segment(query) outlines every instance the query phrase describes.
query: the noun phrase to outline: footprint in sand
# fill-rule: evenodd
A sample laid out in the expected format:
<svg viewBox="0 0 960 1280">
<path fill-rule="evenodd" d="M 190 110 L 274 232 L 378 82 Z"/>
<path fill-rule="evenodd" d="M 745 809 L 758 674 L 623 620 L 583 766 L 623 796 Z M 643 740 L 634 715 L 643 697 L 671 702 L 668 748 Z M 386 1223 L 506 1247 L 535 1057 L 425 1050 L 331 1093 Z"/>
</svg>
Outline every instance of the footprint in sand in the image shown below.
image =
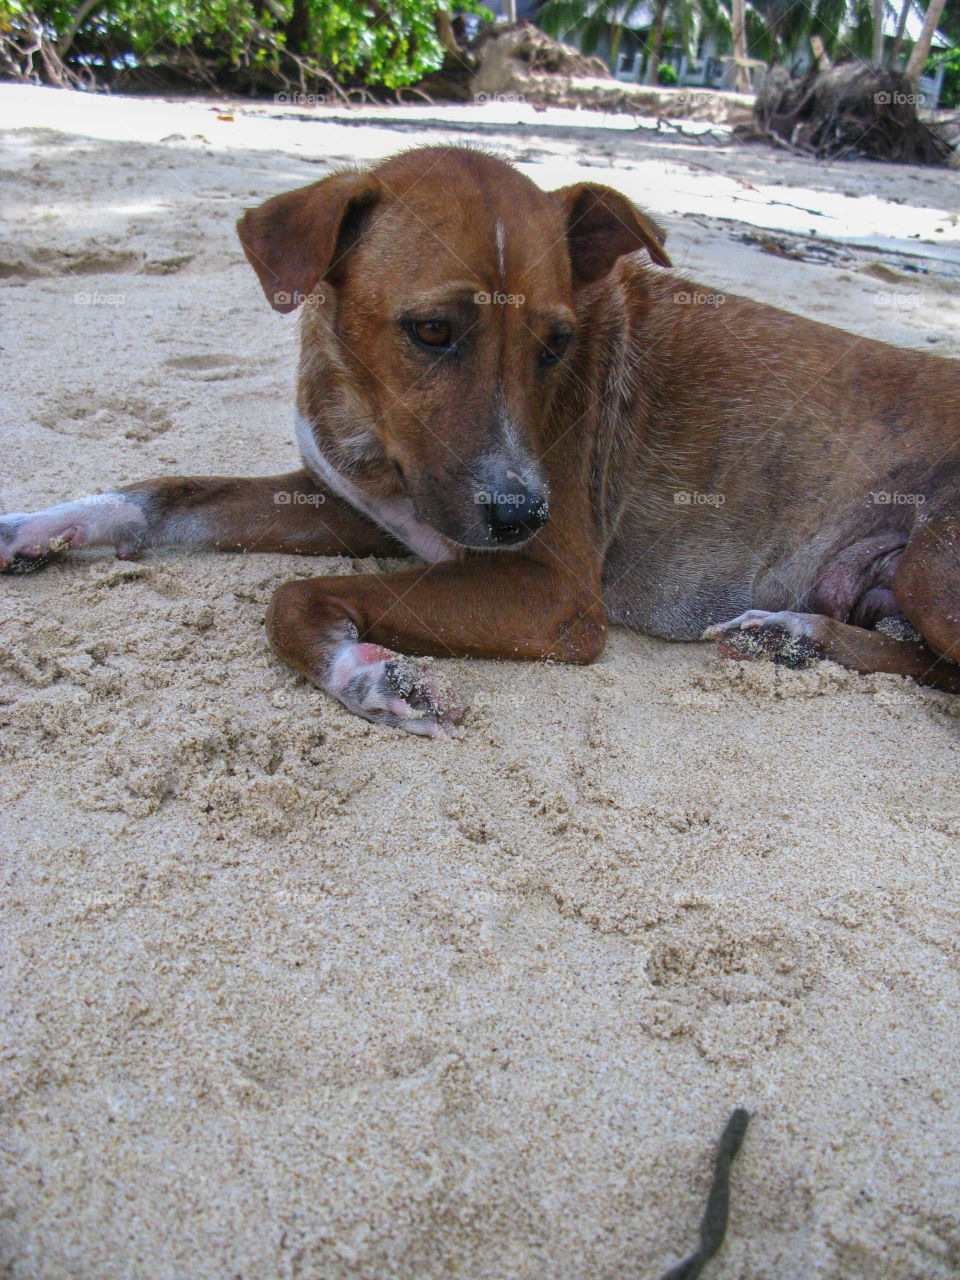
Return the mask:
<svg viewBox="0 0 960 1280">
<path fill-rule="evenodd" d="M 168 358 L 164 363 L 164 367 L 173 370 L 188 380 L 205 382 L 237 379 L 246 376 L 250 371 L 249 367 L 240 361 L 238 357 L 214 355 L 194 355 Z"/>
<path fill-rule="evenodd" d="M 103 440 L 120 435 L 128 439 L 148 441 L 164 434 L 173 427 L 173 420 L 165 410 L 152 399 L 121 394 L 103 399 L 93 386 L 72 387 L 69 392 L 48 396 L 36 419 L 40 425 L 60 435 L 88 439 Z"/>
</svg>

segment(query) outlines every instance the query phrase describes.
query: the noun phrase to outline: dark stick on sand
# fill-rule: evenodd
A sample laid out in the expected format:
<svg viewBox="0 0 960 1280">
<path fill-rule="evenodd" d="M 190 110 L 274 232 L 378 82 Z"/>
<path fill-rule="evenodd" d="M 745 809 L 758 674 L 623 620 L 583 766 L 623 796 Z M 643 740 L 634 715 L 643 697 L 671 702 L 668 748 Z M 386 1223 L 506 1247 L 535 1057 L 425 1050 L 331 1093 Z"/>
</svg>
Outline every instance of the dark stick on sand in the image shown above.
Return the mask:
<svg viewBox="0 0 960 1280">
<path fill-rule="evenodd" d="M 723 1241 L 727 1225 L 729 1201 L 729 1181 L 732 1161 L 741 1147 L 750 1116 L 746 1110 L 738 1108 L 732 1114 L 719 1141 L 715 1158 L 714 1177 L 700 1229 L 700 1245 L 696 1252 L 664 1274 L 660 1280 L 696 1280 L 705 1265 L 715 1254 Z"/>
</svg>

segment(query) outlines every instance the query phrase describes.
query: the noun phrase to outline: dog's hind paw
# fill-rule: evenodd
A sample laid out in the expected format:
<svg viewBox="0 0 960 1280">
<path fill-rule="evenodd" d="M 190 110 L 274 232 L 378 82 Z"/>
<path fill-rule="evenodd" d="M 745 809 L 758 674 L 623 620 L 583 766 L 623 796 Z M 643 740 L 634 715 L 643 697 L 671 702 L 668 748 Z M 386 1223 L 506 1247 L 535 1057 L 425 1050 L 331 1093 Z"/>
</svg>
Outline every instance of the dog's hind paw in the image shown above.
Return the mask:
<svg viewBox="0 0 960 1280">
<path fill-rule="evenodd" d="M 456 694 L 441 681 L 434 668 L 420 660 L 405 656 L 382 647 L 348 638 L 333 651 L 322 686 L 349 710 L 370 721 L 428 737 L 457 736 L 456 727 L 463 717 L 463 709 Z"/>
<path fill-rule="evenodd" d="M 824 620 L 820 615 L 802 614 L 789 611 L 771 612 L 759 610 L 750 610 L 729 621 L 708 627 L 703 633 L 702 640 L 717 640 L 721 656 L 738 659 L 763 658 L 772 660 L 777 664 L 799 669 L 823 658 L 825 654 L 821 638 L 821 625 Z"/>
<path fill-rule="evenodd" d="M 141 508 L 122 494 L 109 492 L 93 495 L 38 511 L 0 516 L 0 572 L 23 574 L 42 569 L 55 558 L 72 549 L 113 544 L 119 558 L 129 558 L 138 550 L 146 520 Z"/>
<path fill-rule="evenodd" d="M 12 574 L 24 574 L 37 571 L 45 567 L 56 554 L 68 548 L 70 530 L 63 531 L 64 535 L 42 541 L 31 538 L 29 529 L 24 528 L 31 517 L 21 514 L 0 516 L 0 571 Z"/>
</svg>

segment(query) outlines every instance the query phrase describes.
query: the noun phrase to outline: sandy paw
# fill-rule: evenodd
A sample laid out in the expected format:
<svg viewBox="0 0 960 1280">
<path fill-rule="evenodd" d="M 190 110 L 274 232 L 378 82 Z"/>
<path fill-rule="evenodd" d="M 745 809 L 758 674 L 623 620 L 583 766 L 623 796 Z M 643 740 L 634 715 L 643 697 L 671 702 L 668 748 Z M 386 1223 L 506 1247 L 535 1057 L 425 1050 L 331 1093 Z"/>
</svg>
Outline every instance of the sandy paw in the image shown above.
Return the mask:
<svg viewBox="0 0 960 1280">
<path fill-rule="evenodd" d="M 823 658 L 824 651 L 818 637 L 818 617 L 789 611 L 771 612 L 759 610 L 749 610 L 730 621 L 708 627 L 703 633 L 703 640 L 717 640 L 720 655 L 736 659 L 767 658 L 778 664 L 799 669 Z"/>
<path fill-rule="evenodd" d="M 43 568 L 57 555 L 69 550 L 80 533 L 73 522 L 54 527 L 32 515 L 13 514 L 0 517 L 0 571 L 15 574 L 26 574 Z"/>
<path fill-rule="evenodd" d="M 70 550 L 85 547 L 113 545 L 119 558 L 132 558 L 141 547 L 146 529 L 145 517 L 139 506 L 121 494 L 108 492 L 94 495 L 34 512 L 0 516 L 0 572 L 26 573 L 41 569 L 57 556 Z"/>
<path fill-rule="evenodd" d="M 444 735 L 456 736 L 456 727 L 463 717 L 463 709 L 457 696 L 441 679 L 431 665 L 375 645 L 348 640 L 338 648 L 331 661 L 324 687 L 349 710 L 368 720 L 432 738 Z"/>
</svg>

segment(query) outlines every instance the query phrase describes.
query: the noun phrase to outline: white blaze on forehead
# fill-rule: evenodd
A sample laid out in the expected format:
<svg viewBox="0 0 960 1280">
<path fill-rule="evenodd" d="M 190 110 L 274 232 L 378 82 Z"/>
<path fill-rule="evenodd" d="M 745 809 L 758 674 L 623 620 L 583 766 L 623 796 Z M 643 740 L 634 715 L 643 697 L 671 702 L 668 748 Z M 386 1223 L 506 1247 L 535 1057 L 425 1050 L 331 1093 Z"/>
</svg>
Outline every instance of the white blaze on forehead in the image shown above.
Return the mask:
<svg viewBox="0 0 960 1280">
<path fill-rule="evenodd" d="M 505 269 L 504 247 L 505 245 L 505 235 L 503 223 L 501 219 L 497 219 L 496 224 L 496 240 L 499 270 L 501 277 L 504 275 Z"/>
</svg>

